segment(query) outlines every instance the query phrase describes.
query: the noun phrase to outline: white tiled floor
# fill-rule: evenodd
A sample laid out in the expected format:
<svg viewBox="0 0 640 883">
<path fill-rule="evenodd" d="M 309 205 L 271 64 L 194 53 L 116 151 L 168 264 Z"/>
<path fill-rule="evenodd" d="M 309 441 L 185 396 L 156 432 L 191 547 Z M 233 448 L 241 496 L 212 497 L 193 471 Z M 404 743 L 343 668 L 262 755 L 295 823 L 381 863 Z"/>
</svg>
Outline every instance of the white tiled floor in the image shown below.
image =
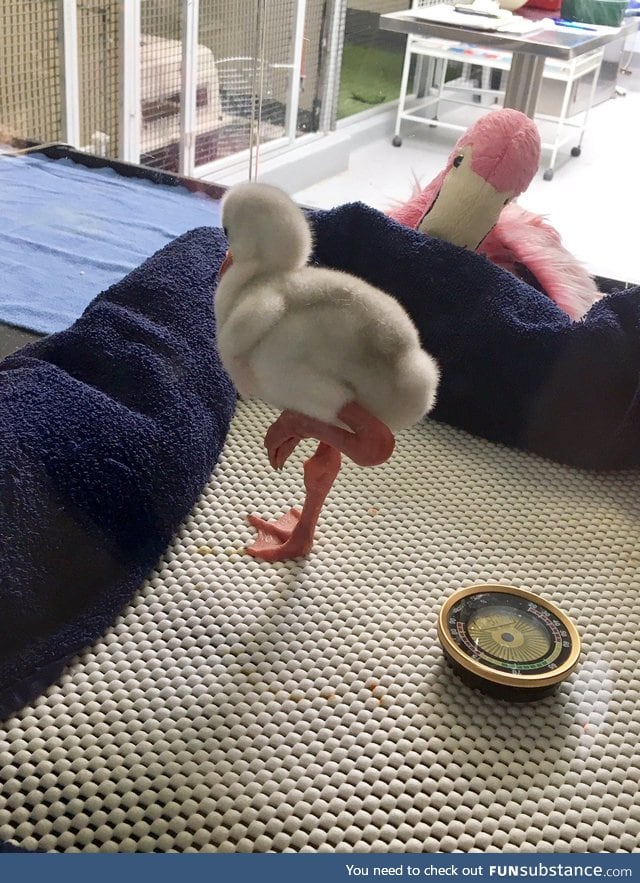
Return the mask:
<svg viewBox="0 0 640 883">
<path fill-rule="evenodd" d="M 561 234 L 565 246 L 594 273 L 625 281 L 640 282 L 640 148 L 640 67 L 636 63 L 630 75 L 619 74 L 618 82 L 627 94 L 593 107 L 582 145 L 582 155 L 578 158 L 568 158 L 571 143 L 567 145 L 558 159 L 553 181 L 543 181 L 542 170 L 518 201 L 526 208 L 545 215 Z M 297 201 L 310 206 L 327 208 L 358 199 L 382 210 L 407 197 L 418 180 L 424 186 L 441 170 L 459 133 L 417 126 L 414 131 L 403 127 L 403 146 L 394 149 L 388 136 L 351 151 L 348 171 L 294 194 Z"/>
</svg>

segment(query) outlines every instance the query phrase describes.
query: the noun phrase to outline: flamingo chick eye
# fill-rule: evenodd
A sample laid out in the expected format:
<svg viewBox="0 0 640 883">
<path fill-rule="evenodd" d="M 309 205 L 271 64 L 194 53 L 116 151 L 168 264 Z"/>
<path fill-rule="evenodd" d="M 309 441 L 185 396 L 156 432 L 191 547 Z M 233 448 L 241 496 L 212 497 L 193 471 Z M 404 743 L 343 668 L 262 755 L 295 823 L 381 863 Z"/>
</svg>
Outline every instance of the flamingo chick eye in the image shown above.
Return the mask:
<svg viewBox="0 0 640 883">
<path fill-rule="evenodd" d="M 223 232 L 226 238 L 228 239 L 228 231 L 227 227 L 223 227 Z"/>
<path fill-rule="evenodd" d="M 464 157 L 465 156 L 461 154 L 457 156 L 456 156 L 453 161 L 453 166 L 457 168 L 458 167 L 462 164 Z"/>
</svg>

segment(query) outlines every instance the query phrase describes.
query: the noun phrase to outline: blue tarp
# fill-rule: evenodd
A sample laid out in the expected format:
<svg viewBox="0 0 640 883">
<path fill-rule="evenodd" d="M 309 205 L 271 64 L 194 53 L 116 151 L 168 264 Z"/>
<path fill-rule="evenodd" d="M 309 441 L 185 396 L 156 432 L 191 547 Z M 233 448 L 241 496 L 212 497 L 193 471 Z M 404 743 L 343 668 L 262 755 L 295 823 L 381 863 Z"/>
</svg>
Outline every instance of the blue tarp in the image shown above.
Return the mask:
<svg viewBox="0 0 640 883">
<path fill-rule="evenodd" d="M 56 160 L 33 154 L 16 157 L 0 154 L 0 321 L 37 332 L 50 333 L 65 329 L 75 321 L 96 294 L 115 283 L 170 241 L 191 229 L 203 226 L 219 226 L 219 202 L 200 193 L 192 193 L 184 187 L 161 185 L 139 178 L 126 178 L 109 168 L 91 169 L 67 159 Z"/>
</svg>

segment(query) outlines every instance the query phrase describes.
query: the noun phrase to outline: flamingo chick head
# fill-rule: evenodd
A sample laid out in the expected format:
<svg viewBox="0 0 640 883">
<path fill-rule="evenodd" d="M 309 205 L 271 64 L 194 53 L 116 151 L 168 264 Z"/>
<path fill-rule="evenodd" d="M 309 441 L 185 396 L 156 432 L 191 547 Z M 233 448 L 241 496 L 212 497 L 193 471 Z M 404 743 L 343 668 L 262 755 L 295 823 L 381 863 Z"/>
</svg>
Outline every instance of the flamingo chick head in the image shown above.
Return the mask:
<svg viewBox="0 0 640 883">
<path fill-rule="evenodd" d="M 310 229 L 302 212 L 284 192 L 273 186 L 254 182 L 247 182 L 233 186 L 224 196 L 222 202 L 222 223 L 227 237 L 234 265 L 251 265 L 258 268 L 260 272 L 283 272 L 297 269 L 305 265 L 311 252 L 312 244 Z"/>
</svg>

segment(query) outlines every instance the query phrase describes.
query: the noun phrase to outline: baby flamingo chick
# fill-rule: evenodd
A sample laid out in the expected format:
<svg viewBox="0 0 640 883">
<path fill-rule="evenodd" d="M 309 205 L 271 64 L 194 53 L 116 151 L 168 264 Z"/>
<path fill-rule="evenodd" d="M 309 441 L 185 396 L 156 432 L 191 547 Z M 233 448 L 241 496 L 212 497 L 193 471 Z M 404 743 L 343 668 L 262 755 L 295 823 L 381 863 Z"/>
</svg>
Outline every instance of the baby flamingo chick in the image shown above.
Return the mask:
<svg viewBox="0 0 640 883">
<path fill-rule="evenodd" d="M 433 408 L 440 373 L 434 359 L 421 348 L 418 332 L 404 309 L 391 296 L 346 273 L 306 266 L 312 247 L 311 231 L 301 210 L 281 190 L 265 184 L 249 183 L 233 186 L 223 199 L 222 219 L 230 250 L 221 270 L 215 301 L 219 356 L 242 397 L 260 399 L 283 412 L 267 431 L 264 441 L 272 467 L 280 470 L 301 439 L 312 438 L 320 442 L 315 452 L 304 464 L 305 501 L 301 510 L 293 509 L 273 524 L 253 515 L 248 520 L 258 531 L 257 540 L 247 553 L 271 562 L 307 555 L 312 547 L 315 529 L 324 502 L 340 469 L 342 452 L 361 467 L 382 464 L 392 455 L 395 441 L 392 433 L 416 423 Z"/>
</svg>

